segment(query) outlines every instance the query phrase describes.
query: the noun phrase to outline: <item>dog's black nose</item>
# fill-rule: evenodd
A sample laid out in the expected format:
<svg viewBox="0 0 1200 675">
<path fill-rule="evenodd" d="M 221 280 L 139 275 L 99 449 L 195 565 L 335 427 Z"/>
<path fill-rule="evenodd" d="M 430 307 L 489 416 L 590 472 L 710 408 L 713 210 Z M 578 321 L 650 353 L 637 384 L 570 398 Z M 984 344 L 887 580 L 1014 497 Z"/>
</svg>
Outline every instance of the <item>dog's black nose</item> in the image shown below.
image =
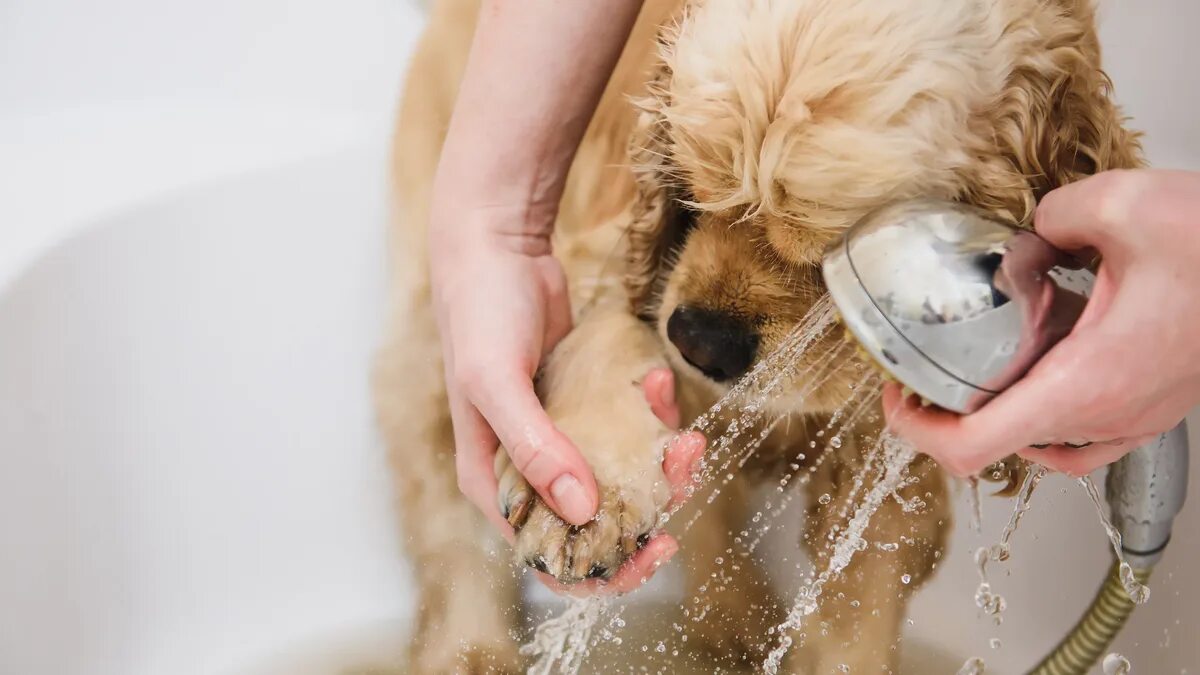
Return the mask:
<svg viewBox="0 0 1200 675">
<path fill-rule="evenodd" d="M 680 306 L 674 310 L 667 324 L 667 335 L 686 361 L 701 371 L 709 378 L 719 382 L 731 380 L 743 374 L 750 366 L 756 355 L 760 337 L 745 323 L 727 314 L 684 306 Z"/>
</svg>

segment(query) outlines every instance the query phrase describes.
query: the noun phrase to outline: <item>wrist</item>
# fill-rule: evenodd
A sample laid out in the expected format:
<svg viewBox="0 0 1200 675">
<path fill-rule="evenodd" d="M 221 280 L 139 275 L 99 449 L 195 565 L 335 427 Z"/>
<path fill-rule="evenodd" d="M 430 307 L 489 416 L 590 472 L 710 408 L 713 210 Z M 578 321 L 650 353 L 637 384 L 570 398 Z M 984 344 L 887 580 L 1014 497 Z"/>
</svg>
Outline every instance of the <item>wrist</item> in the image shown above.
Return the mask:
<svg viewBox="0 0 1200 675">
<path fill-rule="evenodd" d="M 520 200 L 488 202 L 477 200 L 467 203 L 458 203 L 448 199 L 436 204 L 430 222 L 429 243 L 433 258 L 448 261 L 483 253 L 514 253 L 529 256 L 548 255 L 552 253 L 551 240 L 558 205 L 528 203 Z"/>
</svg>

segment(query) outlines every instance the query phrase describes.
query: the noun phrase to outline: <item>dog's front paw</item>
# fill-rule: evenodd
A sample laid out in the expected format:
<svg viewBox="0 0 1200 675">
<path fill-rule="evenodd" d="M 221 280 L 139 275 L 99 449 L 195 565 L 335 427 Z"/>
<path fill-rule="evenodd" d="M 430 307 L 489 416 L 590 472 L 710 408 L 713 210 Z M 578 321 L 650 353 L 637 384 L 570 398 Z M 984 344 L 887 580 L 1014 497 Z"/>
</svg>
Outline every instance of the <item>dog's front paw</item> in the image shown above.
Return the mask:
<svg viewBox="0 0 1200 675">
<path fill-rule="evenodd" d="M 557 516 L 527 484 L 501 450 L 497 455 L 496 468 L 500 483 L 499 498 L 501 511 L 516 531 L 515 549 L 518 562 L 548 574 L 564 584 L 573 584 L 589 579 L 608 579 L 640 548 L 648 541 L 668 498 L 669 490 L 660 468 L 649 468 L 621 482 L 621 487 L 600 486 L 600 506 L 594 519 L 580 526 L 571 525 Z"/>
</svg>

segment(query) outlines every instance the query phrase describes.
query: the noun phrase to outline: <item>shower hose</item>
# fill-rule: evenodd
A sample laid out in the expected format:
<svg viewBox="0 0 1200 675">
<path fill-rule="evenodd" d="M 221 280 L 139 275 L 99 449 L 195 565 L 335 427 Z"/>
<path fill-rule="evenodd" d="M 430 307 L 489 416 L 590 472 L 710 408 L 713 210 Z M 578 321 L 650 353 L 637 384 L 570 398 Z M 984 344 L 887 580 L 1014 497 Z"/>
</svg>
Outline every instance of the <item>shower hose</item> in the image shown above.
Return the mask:
<svg viewBox="0 0 1200 675">
<path fill-rule="evenodd" d="M 1119 577 L 1119 562 L 1114 562 L 1095 598 L 1076 625 L 1050 653 L 1031 671 L 1029 675 L 1085 675 L 1105 653 L 1132 613 L 1136 605 L 1126 592 Z M 1134 575 L 1139 583 L 1146 584 L 1153 568 L 1134 568 Z"/>
</svg>

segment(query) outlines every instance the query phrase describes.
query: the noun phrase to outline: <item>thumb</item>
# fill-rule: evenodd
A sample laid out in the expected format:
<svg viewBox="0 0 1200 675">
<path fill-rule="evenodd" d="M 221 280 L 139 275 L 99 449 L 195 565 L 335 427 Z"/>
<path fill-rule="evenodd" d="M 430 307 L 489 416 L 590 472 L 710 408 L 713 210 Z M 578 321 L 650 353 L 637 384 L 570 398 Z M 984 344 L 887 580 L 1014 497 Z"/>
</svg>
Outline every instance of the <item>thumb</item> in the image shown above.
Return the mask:
<svg viewBox="0 0 1200 675">
<path fill-rule="evenodd" d="M 485 369 L 486 373 L 478 382 L 472 393 L 472 401 L 494 431 L 519 472 L 558 515 L 571 524 L 581 525 L 594 518 L 598 505 L 598 491 L 592 471 L 575 446 L 555 427 L 536 396 L 529 376 L 517 370 Z"/>
<path fill-rule="evenodd" d="M 1059 187 L 1046 194 L 1035 211 L 1034 225 L 1036 232 L 1052 244 L 1063 250 L 1073 251 L 1095 249 L 1107 255 L 1114 239 L 1128 230 L 1127 224 L 1135 217 L 1152 177 L 1147 172 L 1114 170 L 1094 175 L 1082 180 Z"/>
</svg>

